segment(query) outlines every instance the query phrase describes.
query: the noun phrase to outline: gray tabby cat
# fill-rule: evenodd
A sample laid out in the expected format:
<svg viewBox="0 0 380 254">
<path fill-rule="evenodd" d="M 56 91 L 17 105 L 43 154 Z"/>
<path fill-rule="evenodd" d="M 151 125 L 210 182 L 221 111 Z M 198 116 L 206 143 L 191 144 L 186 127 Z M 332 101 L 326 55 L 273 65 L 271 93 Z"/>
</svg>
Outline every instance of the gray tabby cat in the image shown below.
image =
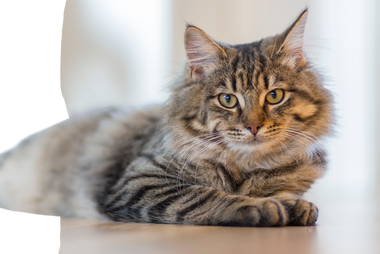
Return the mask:
<svg viewBox="0 0 380 254">
<path fill-rule="evenodd" d="M 15 148 L 0 156 L 0 204 L 4 208 L 26 212 L 116 221 L 207 225 L 258 226 L 313 225 L 317 220 L 318 210 L 316 206 L 302 199 L 302 195 L 326 169 L 325 153 L 318 144 L 321 138 L 329 134 L 332 121 L 332 99 L 303 53 L 303 38 L 307 15 L 306 9 L 284 33 L 248 44 L 232 45 L 217 43 L 196 27 L 188 26 L 185 33 L 185 47 L 188 59 L 184 78 L 173 87 L 171 97 L 166 105 L 148 110 L 129 112 L 124 109 L 112 109 L 94 112 L 73 118 L 27 138 Z"/>
</svg>

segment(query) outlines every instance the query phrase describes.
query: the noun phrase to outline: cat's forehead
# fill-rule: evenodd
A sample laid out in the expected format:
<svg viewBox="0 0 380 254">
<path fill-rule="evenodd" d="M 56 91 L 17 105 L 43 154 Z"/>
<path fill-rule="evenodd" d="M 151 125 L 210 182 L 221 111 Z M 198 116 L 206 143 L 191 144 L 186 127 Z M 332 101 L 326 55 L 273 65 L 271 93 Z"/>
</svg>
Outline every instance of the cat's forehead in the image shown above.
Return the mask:
<svg viewBox="0 0 380 254">
<path fill-rule="evenodd" d="M 223 67 L 218 70 L 212 79 L 216 86 L 214 87 L 224 90 L 228 89 L 231 92 L 237 92 L 237 91 L 249 94 L 256 94 L 269 89 L 277 82 L 286 80 L 286 77 L 283 77 L 281 73 L 276 71 L 280 66 L 274 62 L 269 57 L 265 55 L 260 48 L 261 42 L 255 42 L 255 43 L 236 45 L 232 53 L 228 54 L 228 56 Z"/>
</svg>

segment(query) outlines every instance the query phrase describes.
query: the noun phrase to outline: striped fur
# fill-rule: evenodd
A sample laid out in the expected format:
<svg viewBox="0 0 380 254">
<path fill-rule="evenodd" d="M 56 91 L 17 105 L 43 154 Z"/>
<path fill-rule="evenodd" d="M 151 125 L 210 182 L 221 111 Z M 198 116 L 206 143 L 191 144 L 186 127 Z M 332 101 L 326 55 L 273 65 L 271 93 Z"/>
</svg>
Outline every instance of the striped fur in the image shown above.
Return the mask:
<svg viewBox="0 0 380 254">
<path fill-rule="evenodd" d="M 188 26 L 185 35 L 185 44 L 189 61 L 186 67 L 184 78 L 173 86 L 171 98 L 166 105 L 150 109 L 131 111 L 119 108 L 94 112 L 71 119 L 30 137 L 12 150 L 0 156 L 0 206 L 10 209 L 37 213 L 128 222 L 239 226 L 261 226 L 312 225 L 317 220 L 318 210 L 313 204 L 303 200 L 302 196 L 326 169 L 326 156 L 320 141 L 329 134 L 333 118 L 331 94 L 322 86 L 320 79 L 302 51 L 303 33 L 307 15 L 305 10 L 293 25 L 281 34 L 248 44 L 232 45 L 217 43 L 196 27 Z M 269 104 L 265 96 L 276 89 L 282 89 L 285 97 L 277 104 Z M 220 103 L 220 94 L 235 95 L 239 104 L 229 109 Z"/>
</svg>

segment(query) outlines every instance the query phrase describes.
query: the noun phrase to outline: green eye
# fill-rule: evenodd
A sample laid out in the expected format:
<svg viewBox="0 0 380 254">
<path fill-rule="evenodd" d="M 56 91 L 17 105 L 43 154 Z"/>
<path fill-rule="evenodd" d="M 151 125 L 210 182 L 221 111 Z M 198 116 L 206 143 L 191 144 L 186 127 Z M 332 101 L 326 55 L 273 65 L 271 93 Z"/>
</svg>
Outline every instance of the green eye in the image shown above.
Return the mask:
<svg viewBox="0 0 380 254">
<path fill-rule="evenodd" d="M 270 91 L 266 96 L 266 101 L 270 104 L 277 104 L 281 102 L 284 96 L 284 91 L 281 89 L 277 89 Z"/>
<path fill-rule="evenodd" d="M 219 101 L 221 104 L 223 106 L 227 108 L 232 108 L 237 105 L 238 101 L 236 97 L 237 96 L 235 96 L 231 94 L 220 94 L 219 97 Z"/>
</svg>

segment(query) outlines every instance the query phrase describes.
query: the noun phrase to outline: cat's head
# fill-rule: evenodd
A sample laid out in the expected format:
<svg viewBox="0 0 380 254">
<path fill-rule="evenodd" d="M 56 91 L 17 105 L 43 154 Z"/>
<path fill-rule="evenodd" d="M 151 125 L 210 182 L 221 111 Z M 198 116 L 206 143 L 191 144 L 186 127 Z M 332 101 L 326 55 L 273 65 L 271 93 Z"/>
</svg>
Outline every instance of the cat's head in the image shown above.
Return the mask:
<svg viewBox="0 0 380 254">
<path fill-rule="evenodd" d="M 322 137 L 329 133 L 332 119 L 332 98 L 329 92 L 322 86 L 321 81 L 303 52 L 303 42 L 305 26 L 307 17 L 306 9 L 289 28 L 281 34 L 248 44 L 232 45 L 217 43 L 197 27 L 188 25 L 185 34 L 185 47 L 188 60 L 185 81 L 174 88 L 169 109 L 169 122 L 177 139 L 186 142 L 211 147 L 207 150 L 231 151 L 246 156 L 260 156 L 270 153 L 298 149 L 305 150 Z"/>
</svg>

